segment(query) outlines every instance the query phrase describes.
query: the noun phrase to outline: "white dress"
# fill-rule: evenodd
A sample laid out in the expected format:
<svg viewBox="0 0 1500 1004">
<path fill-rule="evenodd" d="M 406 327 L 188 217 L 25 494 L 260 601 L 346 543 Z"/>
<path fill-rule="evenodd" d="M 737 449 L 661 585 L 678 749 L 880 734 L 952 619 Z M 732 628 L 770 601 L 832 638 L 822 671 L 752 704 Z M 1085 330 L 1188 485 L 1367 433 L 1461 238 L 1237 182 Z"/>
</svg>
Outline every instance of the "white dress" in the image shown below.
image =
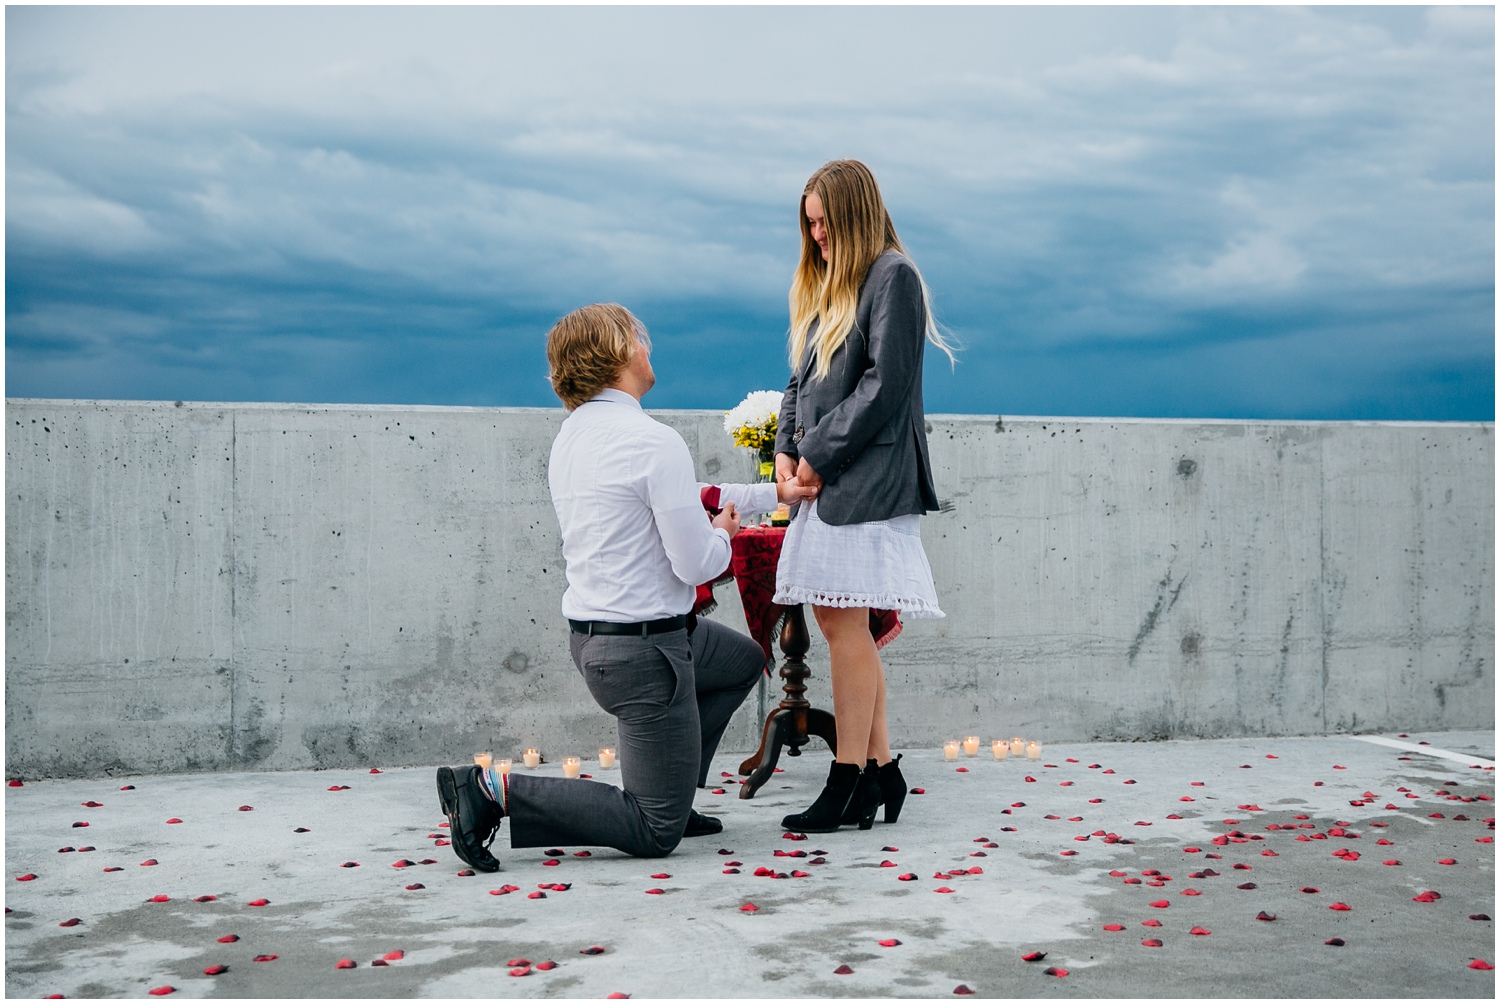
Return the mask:
<svg viewBox="0 0 1500 1004">
<path fill-rule="evenodd" d="M 918 514 L 904 515 L 885 520 L 835 526 L 824 523 L 817 515 L 817 500 L 801 505 L 786 534 L 778 562 L 774 602 L 787 605 L 801 603 L 840 608 L 860 607 L 894 610 L 911 619 L 942 618 L 946 616 L 939 607 L 930 565 L 921 542 Z"/>
</svg>

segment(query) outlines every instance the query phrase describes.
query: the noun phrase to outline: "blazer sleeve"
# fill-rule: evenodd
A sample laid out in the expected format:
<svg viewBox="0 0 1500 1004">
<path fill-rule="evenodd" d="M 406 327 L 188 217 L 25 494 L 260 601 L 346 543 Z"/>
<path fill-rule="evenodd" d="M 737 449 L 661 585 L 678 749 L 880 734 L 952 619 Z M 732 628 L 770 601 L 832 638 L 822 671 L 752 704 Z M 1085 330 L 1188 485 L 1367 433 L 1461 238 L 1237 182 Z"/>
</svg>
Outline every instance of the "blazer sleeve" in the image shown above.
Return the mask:
<svg viewBox="0 0 1500 1004">
<path fill-rule="evenodd" d="M 925 311 L 918 274 L 903 260 L 871 280 L 875 287 L 866 291 L 872 298 L 866 339 L 868 363 L 852 393 L 825 415 L 815 427 L 805 430 L 799 453 L 827 483 L 835 482 L 882 428 L 907 404 L 925 347 Z"/>
<path fill-rule="evenodd" d="M 774 453 L 785 453 L 796 459 L 800 456 L 797 444 L 792 439 L 795 430 L 797 409 L 797 397 L 800 387 L 799 371 L 794 368 L 784 393 L 782 404 L 778 418 L 777 433 L 774 446 Z"/>
</svg>

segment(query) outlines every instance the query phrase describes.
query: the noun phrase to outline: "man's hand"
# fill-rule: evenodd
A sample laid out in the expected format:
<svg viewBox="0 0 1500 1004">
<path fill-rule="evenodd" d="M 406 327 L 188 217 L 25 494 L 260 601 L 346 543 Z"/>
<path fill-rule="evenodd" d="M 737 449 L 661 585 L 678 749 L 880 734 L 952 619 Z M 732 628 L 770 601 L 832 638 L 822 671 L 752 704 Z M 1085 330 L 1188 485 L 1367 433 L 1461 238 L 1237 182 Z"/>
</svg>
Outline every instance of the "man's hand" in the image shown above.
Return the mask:
<svg viewBox="0 0 1500 1004">
<path fill-rule="evenodd" d="M 711 521 L 714 527 L 726 530 L 731 539 L 740 531 L 740 517 L 733 502 L 728 502 L 717 516 L 713 517 Z"/>
<path fill-rule="evenodd" d="M 775 470 L 775 480 L 779 486 L 783 482 L 791 480 L 795 477 L 796 467 L 796 461 L 787 453 L 777 453 L 774 458 Z"/>
<path fill-rule="evenodd" d="M 795 480 L 806 486 L 814 488 L 822 488 L 823 480 L 805 459 L 801 458 L 798 463 L 795 473 Z"/>
<path fill-rule="evenodd" d="M 777 496 L 779 502 L 788 505 L 815 498 L 819 491 L 817 486 L 804 484 L 794 477 L 777 483 Z"/>
</svg>

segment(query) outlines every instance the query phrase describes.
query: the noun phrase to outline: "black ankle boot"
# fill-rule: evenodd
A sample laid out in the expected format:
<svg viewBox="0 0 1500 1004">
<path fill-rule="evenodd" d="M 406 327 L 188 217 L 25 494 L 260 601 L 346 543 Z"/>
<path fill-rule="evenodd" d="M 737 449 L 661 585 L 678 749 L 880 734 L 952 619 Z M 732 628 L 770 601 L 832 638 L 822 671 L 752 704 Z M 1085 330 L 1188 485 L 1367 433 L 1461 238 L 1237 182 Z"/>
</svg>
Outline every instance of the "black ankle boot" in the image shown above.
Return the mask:
<svg viewBox="0 0 1500 1004">
<path fill-rule="evenodd" d="M 784 829 L 791 831 L 825 833 L 837 830 L 848 806 L 855 797 L 862 771 L 858 765 L 834 761 L 831 765 L 827 782 L 815 802 L 804 812 L 784 817 L 782 824 Z"/>
<path fill-rule="evenodd" d="M 907 784 L 898 765 L 902 755 L 898 754 L 890 761 L 878 768 L 878 780 L 881 802 L 885 807 L 884 822 L 889 823 L 896 823 L 907 794 Z"/>
<path fill-rule="evenodd" d="M 860 830 L 870 829 L 873 825 L 875 815 L 881 803 L 881 791 L 878 776 L 879 769 L 874 759 L 868 759 L 860 775 L 854 796 L 850 801 L 841 819 L 842 824 L 857 824 Z"/>
</svg>

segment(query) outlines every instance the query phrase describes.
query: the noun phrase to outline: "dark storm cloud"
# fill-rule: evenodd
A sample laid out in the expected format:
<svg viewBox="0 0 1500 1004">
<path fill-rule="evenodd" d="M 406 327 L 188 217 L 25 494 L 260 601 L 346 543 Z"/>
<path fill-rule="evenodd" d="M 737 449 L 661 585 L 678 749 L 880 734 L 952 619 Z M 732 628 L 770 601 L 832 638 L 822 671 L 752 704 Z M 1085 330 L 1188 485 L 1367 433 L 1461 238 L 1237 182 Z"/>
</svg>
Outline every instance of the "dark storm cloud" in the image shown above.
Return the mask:
<svg viewBox="0 0 1500 1004">
<path fill-rule="evenodd" d="M 958 369 L 929 368 L 929 410 L 1011 413 L 1480 419 L 1493 416 L 1493 15 L 1488 9 L 1038 8 L 459 8 L 10 8 L 7 12 L 7 391 L 8 395 L 550 405 L 539 338 L 556 315 L 590 299 L 625 301 L 653 328 L 662 378 L 654 405 L 727 408 L 748 390 L 782 383 L 786 285 L 796 255 L 795 200 L 807 173 L 829 157 L 857 156 L 874 166 L 899 229 L 930 283 L 942 319 L 967 346 Z"/>
</svg>

